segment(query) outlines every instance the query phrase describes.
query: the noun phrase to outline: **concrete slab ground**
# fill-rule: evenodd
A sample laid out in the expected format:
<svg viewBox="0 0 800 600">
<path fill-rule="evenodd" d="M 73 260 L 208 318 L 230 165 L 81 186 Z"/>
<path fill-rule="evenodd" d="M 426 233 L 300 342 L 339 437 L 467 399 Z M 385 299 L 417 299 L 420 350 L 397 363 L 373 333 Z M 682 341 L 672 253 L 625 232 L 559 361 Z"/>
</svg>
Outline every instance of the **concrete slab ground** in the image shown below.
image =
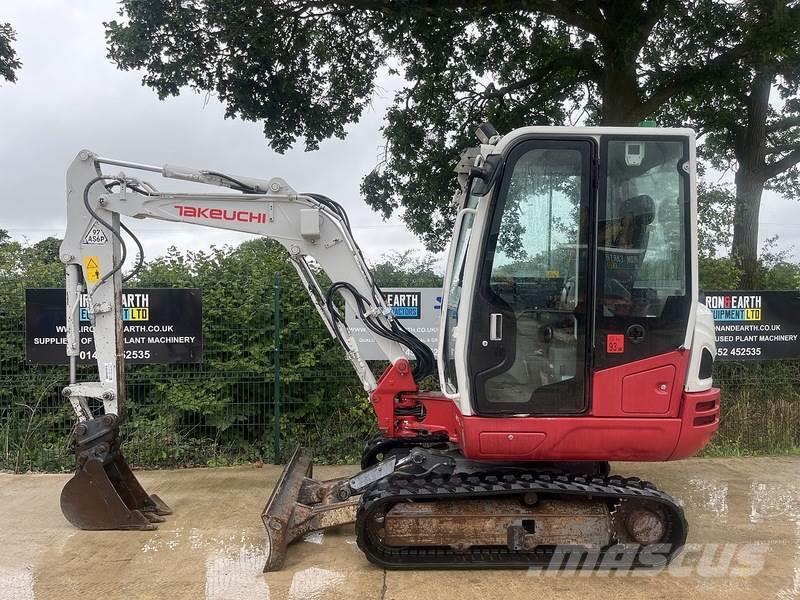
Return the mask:
<svg viewBox="0 0 800 600">
<path fill-rule="evenodd" d="M 386 572 L 369 564 L 355 545 L 353 527 L 343 527 L 292 545 L 283 572 L 262 574 L 264 534 L 259 515 L 281 468 L 272 466 L 137 472 L 145 487 L 165 499 L 176 512 L 154 532 L 87 532 L 75 530 L 63 519 L 58 506 L 59 492 L 68 475 L 0 475 L 0 600 L 80 598 L 127 599 L 272 599 L 311 600 L 364 598 L 410 600 L 429 598 L 478 599 L 609 598 L 631 600 L 639 598 L 800 599 L 800 458 L 755 458 L 751 459 L 697 459 L 666 464 L 615 464 L 614 472 L 648 478 L 683 501 L 690 525 L 689 543 L 694 544 L 676 569 L 623 576 L 600 572 L 588 574 L 511 571 L 452 571 Z M 355 467 L 319 467 L 315 475 L 328 479 L 356 471 Z"/>
</svg>

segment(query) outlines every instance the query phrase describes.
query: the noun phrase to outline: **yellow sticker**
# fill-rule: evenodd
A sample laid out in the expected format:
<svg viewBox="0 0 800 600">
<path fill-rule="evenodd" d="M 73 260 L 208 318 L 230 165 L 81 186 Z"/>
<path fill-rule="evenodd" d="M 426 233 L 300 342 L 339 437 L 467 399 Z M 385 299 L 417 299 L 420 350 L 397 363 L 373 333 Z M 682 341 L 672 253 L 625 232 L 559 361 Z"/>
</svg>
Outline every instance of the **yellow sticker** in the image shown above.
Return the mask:
<svg viewBox="0 0 800 600">
<path fill-rule="evenodd" d="M 99 261 L 98 256 L 86 256 L 84 259 L 84 263 L 87 281 L 90 283 L 95 283 L 100 280 L 101 276 Z"/>
<path fill-rule="evenodd" d="M 550 278 L 557 278 L 560 276 L 560 272 L 557 270 L 548 270 L 547 273 L 547 277 Z"/>
</svg>

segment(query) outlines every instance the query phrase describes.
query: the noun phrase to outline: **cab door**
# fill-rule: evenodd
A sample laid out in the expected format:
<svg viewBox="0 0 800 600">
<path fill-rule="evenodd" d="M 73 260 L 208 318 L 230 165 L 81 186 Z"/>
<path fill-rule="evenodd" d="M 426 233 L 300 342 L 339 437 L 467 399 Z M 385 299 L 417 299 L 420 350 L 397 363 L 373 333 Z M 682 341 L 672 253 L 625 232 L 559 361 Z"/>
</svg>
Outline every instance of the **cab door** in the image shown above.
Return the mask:
<svg viewBox="0 0 800 600">
<path fill-rule="evenodd" d="M 559 414 L 584 412 L 588 404 L 586 380 L 592 309 L 587 305 L 593 300 L 587 293 L 592 266 L 593 195 L 592 166 L 596 149 L 592 139 L 531 139 L 518 143 L 508 154 L 483 235 L 481 259 L 472 307 L 467 361 L 473 409 L 478 414 Z"/>
</svg>

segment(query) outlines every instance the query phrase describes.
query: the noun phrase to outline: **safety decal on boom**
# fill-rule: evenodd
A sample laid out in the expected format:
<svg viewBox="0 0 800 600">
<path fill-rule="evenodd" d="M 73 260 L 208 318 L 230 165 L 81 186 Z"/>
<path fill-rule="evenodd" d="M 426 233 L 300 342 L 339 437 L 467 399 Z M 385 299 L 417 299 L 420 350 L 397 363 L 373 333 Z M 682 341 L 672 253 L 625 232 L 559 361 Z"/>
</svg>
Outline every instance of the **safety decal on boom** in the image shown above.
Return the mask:
<svg viewBox="0 0 800 600">
<path fill-rule="evenodd" d="M 99 281 L 101 277 L 100 265 L 98 256 L 86 256 L 84 259 L 84 263 L 87 282 L 91 283 L 95 283 Z"/>
<path fill-rule="evenodd" d="M 104 245 L 108 242 L 108 238 L 102 228 L 98 224 L 97 222 L 94 222 L 83 239 L 83 243 L 87 245 Z"/>
</svg>

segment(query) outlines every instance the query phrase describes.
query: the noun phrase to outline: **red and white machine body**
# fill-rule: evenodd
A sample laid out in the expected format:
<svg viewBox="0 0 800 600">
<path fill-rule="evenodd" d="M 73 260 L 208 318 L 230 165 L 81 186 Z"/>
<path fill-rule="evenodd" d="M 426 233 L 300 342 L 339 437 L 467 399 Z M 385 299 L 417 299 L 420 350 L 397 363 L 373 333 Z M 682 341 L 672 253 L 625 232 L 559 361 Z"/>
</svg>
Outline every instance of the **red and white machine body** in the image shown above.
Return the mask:
<svg viewBox="0 0 800 600">
<path fill-rule="evenodd" d="M 719 425 L 719 390 L 712 386 L 711 369 L 716 351 L 712 315 L 698 300 L 695 133 L 687 129 L 529 127 L 502 136 L 486 136 L 478 150 L 466 154 L 458 168 L 462 187 L 445 280 L 438 365 L 441 393 L 419 393 L 405 361 L 394 362 L 371 394 L 383 436 L 444 435 L 459 446 L 467 458 L 503 461 L 663 461 L 690 457 L 706 445 Z M 421 403 L 420 417 L 405 416 Z"/>
<path fill-rule="evenodd" d="M 360 474 L 323 483 L 312 479 L 310 450 L 295 451 L 262 514 L 271 545 L 266 570 L 280 569 L 288 543 L 309 532 L 355 520 L 358 545 L 373 563 L 390 568 L 487 566 L 528 567 L 548 558 L 563 540 L 594 552 L 595 561 L 620 542 L 667 548 L 662 561 L 670 561 L 687 537 L 684 513 L 674 499 L 638 479 L 606 478 L 609 461 L 662 461 L 690 457 L 706 445 L 719 425 L 719 390 L 712 387 L 714 328 L 710 311 L 698 303 L 695 138 L 689 129 L 531 127 L 501 136 L 488 124 L 478 129 L 481 146 L 465 152 L 456 170 L 461 190 L 455 197 L 457 213 L 445 277 L 438 358 L 392 314 L 359 249 L 342 206 L 321 194 L 299 193 L 281 178 L 263 180 L 192 168 L 131 163 L 80 151 L 67 172 L 67 228 L 59 254 L 66 267 L 66 332 L 71 381 L 63 391 L 76 413 L 76 472 L 62 490 L 61 507 L 68 520 L 81 529 L 153 530 L 172 511 L 163 500 L 144 491 L 122 456 L 120 430 L 126 415 L 125 355 L 121 303 L 127 237 L 136 239 L 120 217 L 149 218 L 245 232 L 275 240 L 284 247 L 319 314 L 352 364 L 374 406 L 381 435 L 366 445 Z M 360 318 L 391 365 L 377 381 L 341 315 L 341 298 Z M 80 353 L 78 306 L 85 291 L 94 338 L 97 379 L 79 382 L 75 359 Z M 231 193 L 171 193 L 127 173 L 103 174 L 103 164 L 235 190 Z M 561 462 L 558 486 L 536 466 L 523 463 Z M 420 392 L 418 383 L 438 368 L 440 392 Z M 434 508 L 436 536 L 395 536 L 396 531 L 429 532 Z M 556 510 L 567 529 L 543 527 Z M 426 477 L 452 476 L 459 484 L 443 487 Z M 448 527 L 460 523 L 467 505 L 471 527 Z M 395 485 L 394 473 L 414 476 Z M 508 484 L 497 491 L 493 482 L 499 476 Z M 630 559 L 647 563 L 636 548 Z M 333 282 L 322 287 L 320 270 Z M 498 553 L 482 554 L 488 543 Z"/>
</svg>

